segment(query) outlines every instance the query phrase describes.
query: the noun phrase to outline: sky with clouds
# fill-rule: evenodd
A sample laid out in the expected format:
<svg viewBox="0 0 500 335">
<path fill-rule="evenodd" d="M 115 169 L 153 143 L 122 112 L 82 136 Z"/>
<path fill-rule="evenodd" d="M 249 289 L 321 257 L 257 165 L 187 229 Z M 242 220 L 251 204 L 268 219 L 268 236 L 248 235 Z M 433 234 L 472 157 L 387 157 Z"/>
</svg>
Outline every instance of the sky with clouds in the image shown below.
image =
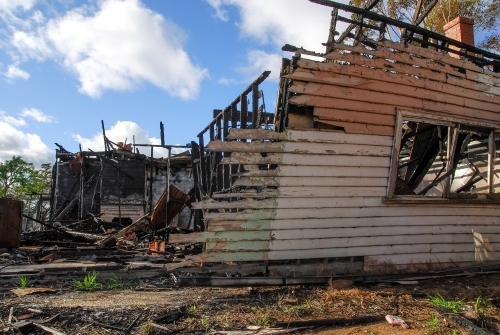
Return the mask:
<svg viewBox="0 0 500 335">
<path fill-rule="evenodd" d="M 280 51 L 282 46 L 288 43 L 320 51 L 325 50 L 321 43 L 326 41 L 330 18 L 330 9 L 302 0 L 279 0 L 202 0 L 180 1 L 130 0 L 0 0 L 0 162 L 18 154 L 37 165 L 54 161 L 56 142 L 71 151 L 77 151 L 80 144 L 83 149 L 102 150 L 101 119 L 105 124 L 107 135 L 114 141 L 131 141 L 134 136 L 137 143 L 160 143 L 159 122 L 164 122 L 166 143 L 183 145 L 196 138 L 196 134 L 210 122 L 214 109 L 224 108 L 263 71 L 271 70 L 271 75 L 262 86 L 268 111 L 273 112 L 281 57 L 292 57 L 289 53 Z M 157 149 L 156 156 L 164 155 L 165 151 Z"/>
<path fill-rule="evenodd" d="M 263 71 L 270 70 L 272 75 L 260 86 L 264 91 L 268 112 L 273 112 L 281 58 L 293 56 L 280 48 L 287 43 L 320 52 L 325 50 L 321 44 L 327 40 L 331 9 L 302 0 L 192 0 L 188 1 L 130 0 L 0 0 L 0 162 L 18 154 L 38 166 L 42 163 L 54 162 L 55 142 L 72 151 L 77 151 L 80 144 L 83 149 L 102 150 L 101 120 L 104 120 L 107 136 L 114 141 L 132 141 L 133 135 L 137 143 L 159 143 L 159 122 L 164 122 L 166 143 L 186 145 L 211 121 L 214 109 L 223 109 Z M 157 149 L 156 156 L 164 155 L 165 151 Z"/>
</svg>

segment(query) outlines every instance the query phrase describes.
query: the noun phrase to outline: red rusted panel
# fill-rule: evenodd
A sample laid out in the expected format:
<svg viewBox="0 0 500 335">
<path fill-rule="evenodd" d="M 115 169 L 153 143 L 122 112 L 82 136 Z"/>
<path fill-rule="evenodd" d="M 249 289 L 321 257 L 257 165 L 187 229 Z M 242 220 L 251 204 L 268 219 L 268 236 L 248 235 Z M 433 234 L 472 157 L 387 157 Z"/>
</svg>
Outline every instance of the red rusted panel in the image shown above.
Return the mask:
<svg viewBox="0 0 500 335">
<path fill-rule="evenodd" d="M 186 194 L 171 184 L 169 188 L 170 192 L 168 204 L 168 224 L 175 218 L 175 216 L 181 212 L 185 205 L 190 199 L 190 196 Z M 166 189 L 160 198 L 154 208 L 151 218 L 150 229 L 160 229 L 165 227 L 165 218 L 166 214 L 165 209 L 165 205 L 167 194 Z"/>
<path fill-rule="evenodd" d="M 11 199 L 12 198 L 0 198 L 0 248 L 18 248 L 20 245 L 22 222 L 23 201 Z"/>
</svg>

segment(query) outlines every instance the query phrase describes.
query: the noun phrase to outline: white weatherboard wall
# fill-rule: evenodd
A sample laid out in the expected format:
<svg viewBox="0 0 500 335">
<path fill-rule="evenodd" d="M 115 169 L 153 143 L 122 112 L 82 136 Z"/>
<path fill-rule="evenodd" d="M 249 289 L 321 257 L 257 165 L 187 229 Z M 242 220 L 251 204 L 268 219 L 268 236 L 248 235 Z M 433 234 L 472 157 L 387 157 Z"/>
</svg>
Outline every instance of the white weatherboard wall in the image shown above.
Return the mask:
<svg viewBox="0 0 500 335">
<path fill-rule="evenodd" d="M 387 267 L 400 266 L 434 269 L 460 265 L 471 265 L 475 259 L 476 249 L 472 232 L 480 233 L 494 251 L 500 249 L 500 207 L 491 205 L 467 204 L 385 205 L 382 200 L 386 196 L 393 136 L 346 134 L 341 132 L 312 130 L 308 131 L 286 130 L 281 146 L 281 153 L 275 155 L 279 165 L 273 177 L 244 177 L 257 183 L 261 180 L 279 185 L 268 199 L 258 199 L 255 195 L 233 202 L 212 202 L 198 203 L 199 208 L 211 209 L 238 208 L 243 210 L 238 212 L 212 212 L 205 215 L 208 220 L 208 231 L 197 236 L 198 241 L 207 241 L 207 252 L 199 257 L 204 260 L 221 261 L 284 260 L 365 256 L 365 271 L 377 271 Z M 351 145 L 364 150 L 348 150 Z"/>
</svg>

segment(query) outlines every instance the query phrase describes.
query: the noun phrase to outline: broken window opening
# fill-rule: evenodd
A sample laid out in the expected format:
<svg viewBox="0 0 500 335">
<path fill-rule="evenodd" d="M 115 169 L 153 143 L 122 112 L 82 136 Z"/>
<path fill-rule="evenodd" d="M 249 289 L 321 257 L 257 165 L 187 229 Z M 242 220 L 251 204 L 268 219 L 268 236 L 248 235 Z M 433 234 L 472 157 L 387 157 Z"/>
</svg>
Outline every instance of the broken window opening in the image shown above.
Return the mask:
<svg viewBox="0 0 500 335">
<path fill-rule="evenodd" d="M 493 126 L 489 127 L 463 122 L 446 121 L 424 117 L 419 113 L 404 112 L 398 111 L 398 116 L 391 168 L 391 181 L 389 185 L 388 198 L 400 196 L 412 196 L 416 198 L 478 199 L 496 199 L 494 192 L 500 193 L 500 179 L 495 175 L 500 165 L 500 161 L 496 161 L 496 147 L 500 148 L 500 142 Z"/>
</svg>

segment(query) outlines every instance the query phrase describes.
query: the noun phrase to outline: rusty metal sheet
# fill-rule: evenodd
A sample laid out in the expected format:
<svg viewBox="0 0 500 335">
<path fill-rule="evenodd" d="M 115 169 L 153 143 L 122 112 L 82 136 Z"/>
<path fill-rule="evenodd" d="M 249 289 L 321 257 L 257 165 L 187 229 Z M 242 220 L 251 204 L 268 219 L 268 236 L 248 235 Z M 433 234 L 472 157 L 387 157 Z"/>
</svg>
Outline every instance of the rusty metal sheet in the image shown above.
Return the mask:
<svg viewBox="0 0 500 335">
<path fill-rule="evenodd" d="M 190 199 L 189 195 L 183 192 L 176 187 L 171 184 L 169 188 L 168 215 L 167 221 L 169 225 L 178 213 L 179 214 Z M 166 209 L 165 206 L 167 195 L 167 190 L 165 190 L 155 206 L 151 217 L 150 229 L 158 229 L 165 228 Z"/>
<path fill-rule="evenodd" d="M 22 214 L 24 205 L 23 201 L 7 198 L 0 198 L 0 248 L 18 248 L 20 245 L 22 222 Z"/>
</svg>

